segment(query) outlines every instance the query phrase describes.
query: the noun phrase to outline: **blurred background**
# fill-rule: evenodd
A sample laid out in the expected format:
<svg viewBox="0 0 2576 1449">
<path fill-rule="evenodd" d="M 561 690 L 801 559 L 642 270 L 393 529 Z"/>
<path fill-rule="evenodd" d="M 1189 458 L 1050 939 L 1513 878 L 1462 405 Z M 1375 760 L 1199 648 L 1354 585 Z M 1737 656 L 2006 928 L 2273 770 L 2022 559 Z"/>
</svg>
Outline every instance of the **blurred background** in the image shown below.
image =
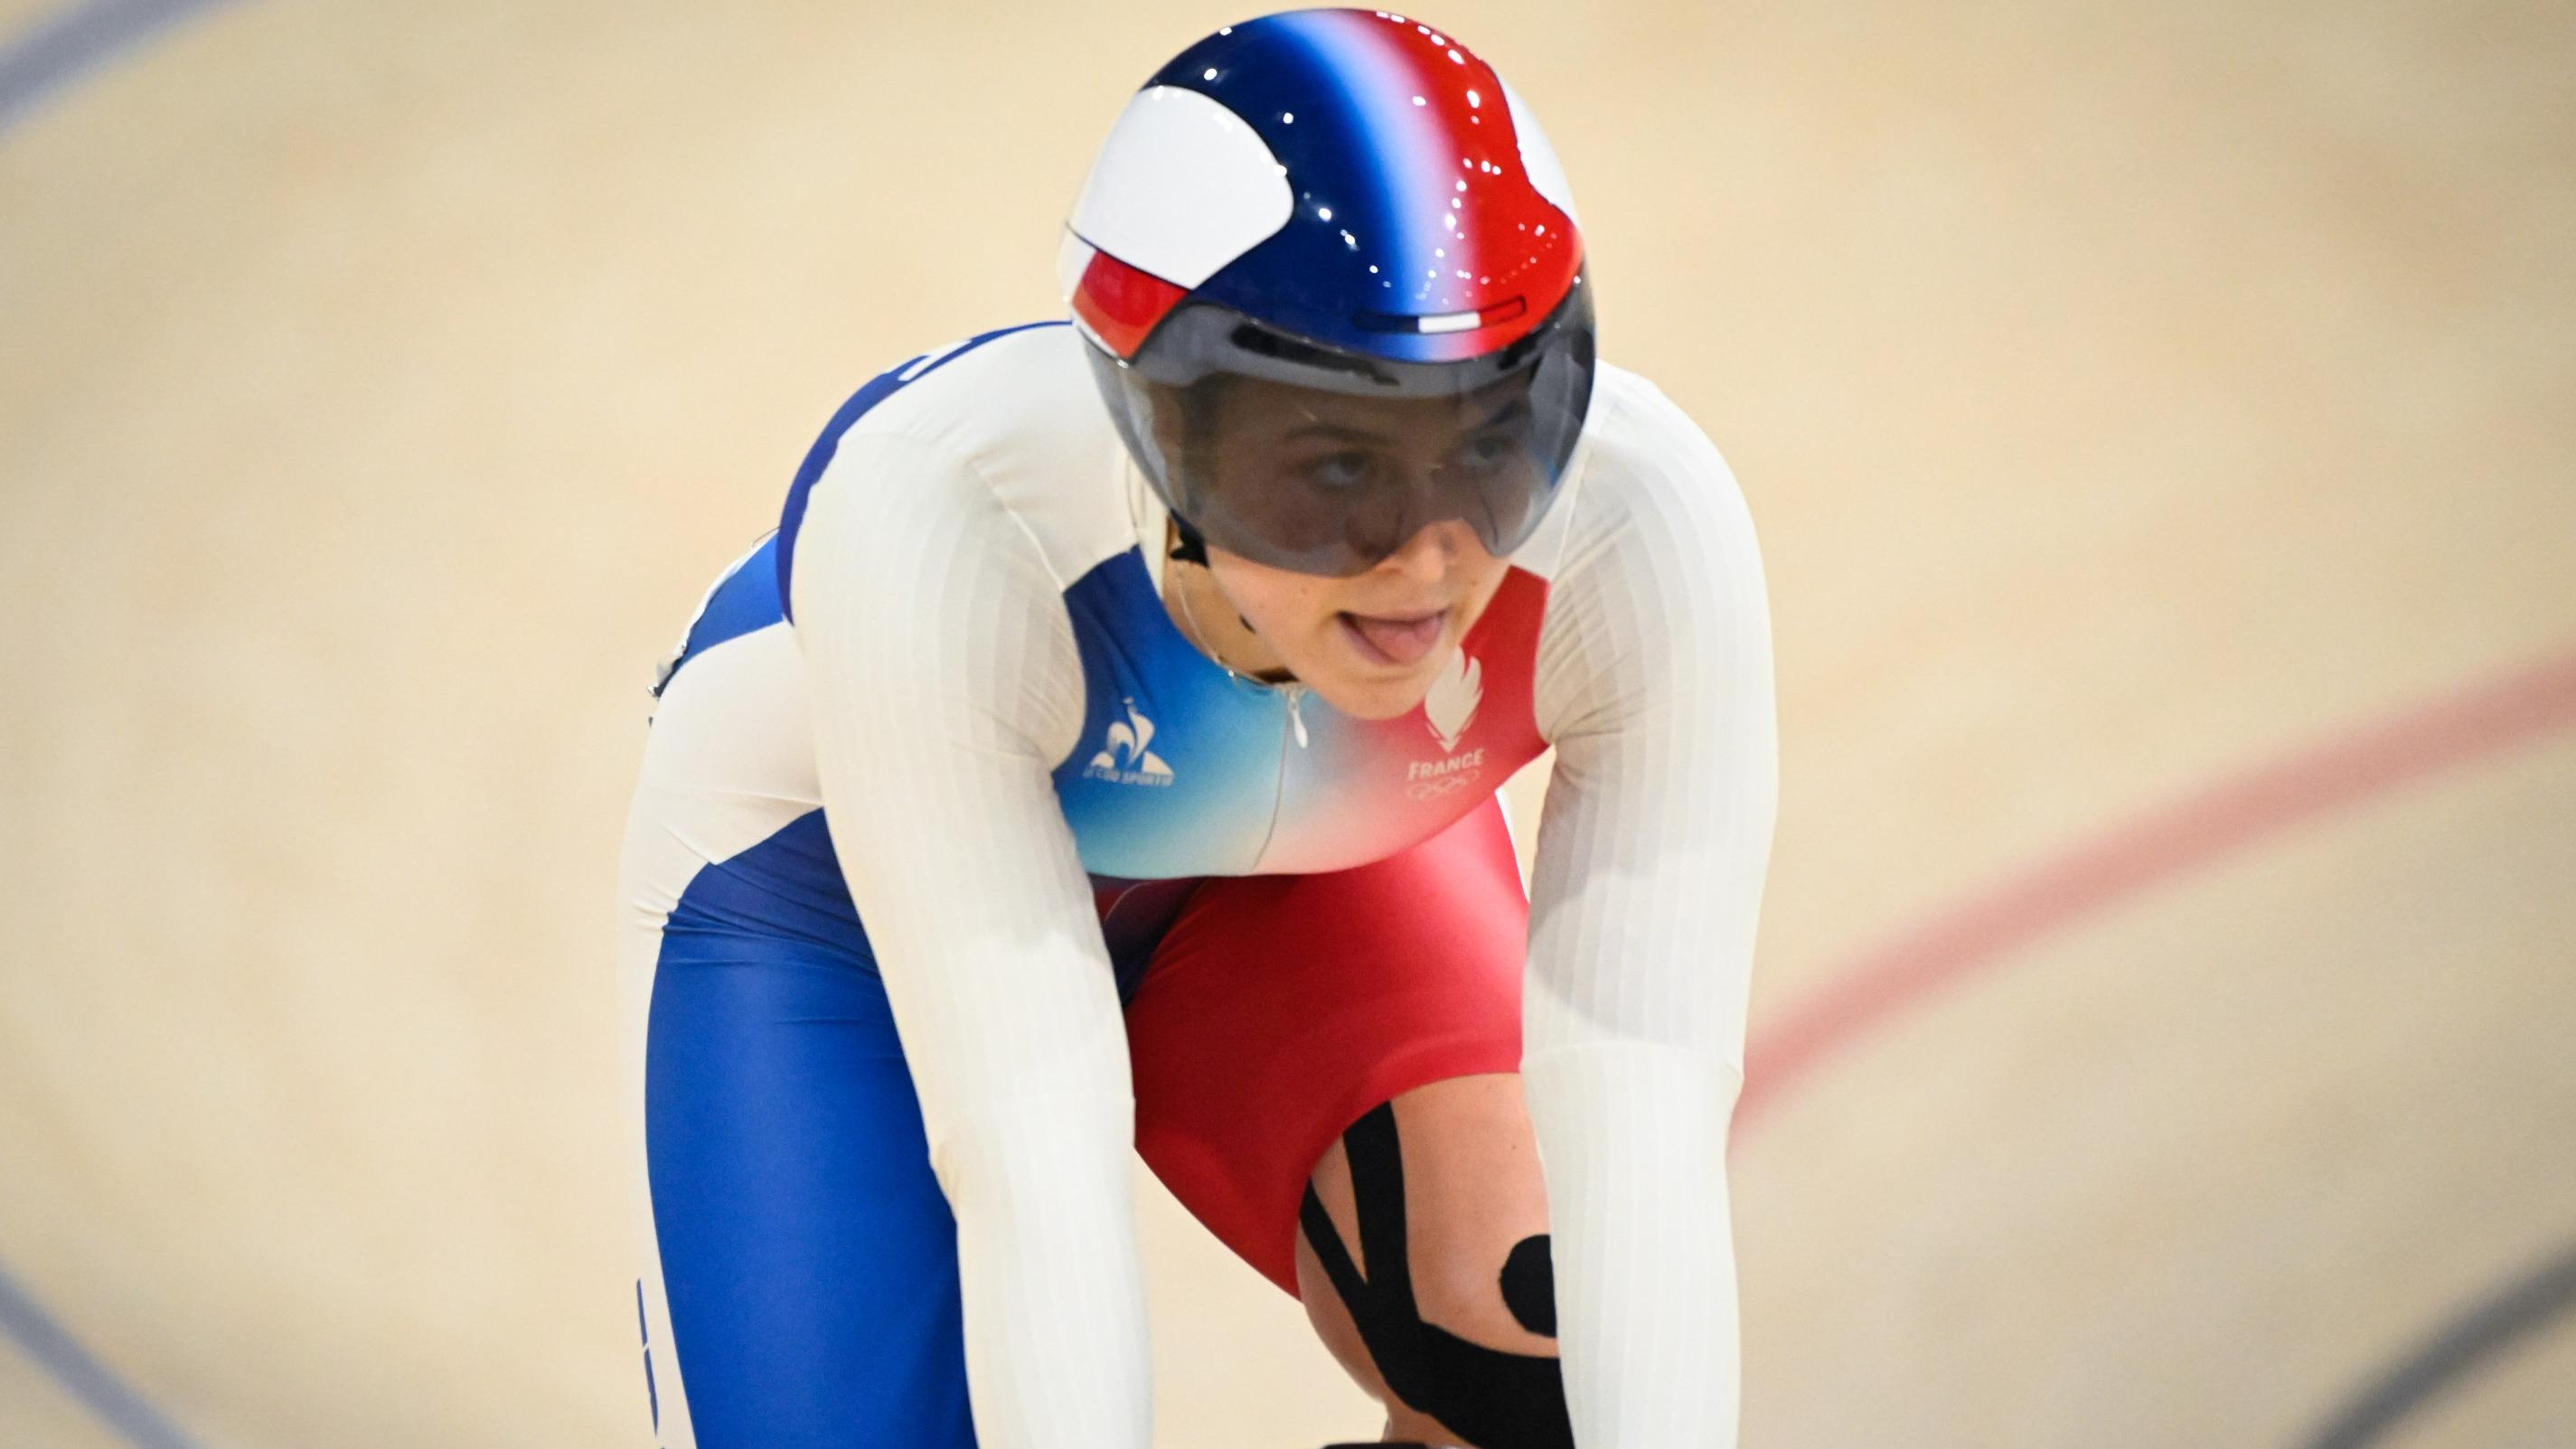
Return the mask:
<svg viewBox="0 0 2576 1449">
<path fill-rule="evenodd" d="M 1749 1449 L 2576 1444 L 2576 118 L 2576 5 L 2495 0 L 1755 0 L 1577 5 L 1463 1 L 1441 12 L 1543 115 L 1583 206 L 1608 356 L 1659 381 L 1729 453 L 1764 534 L 1779 640 L 1784 801 L 1757 974 L 1753 1079 L 1735 1143 Z M 843 396 L 883 366 L 975 330 L 1050 315 L 1056 233 L 1100 134 L 1160 60 L 1240 11 L 1222 5 L 455 3 L 435 6 L 0 0 L 0 1444 L 31 1449 L 649 1445 L 614 1094 L 611 880 L 654 667 L 719 569 L 771 524 L 798 458 Z M 1159 1445 L 1284 1449 L 1375 1430 L 1297 1311 L 1151 1193 Z"/>
</svg>

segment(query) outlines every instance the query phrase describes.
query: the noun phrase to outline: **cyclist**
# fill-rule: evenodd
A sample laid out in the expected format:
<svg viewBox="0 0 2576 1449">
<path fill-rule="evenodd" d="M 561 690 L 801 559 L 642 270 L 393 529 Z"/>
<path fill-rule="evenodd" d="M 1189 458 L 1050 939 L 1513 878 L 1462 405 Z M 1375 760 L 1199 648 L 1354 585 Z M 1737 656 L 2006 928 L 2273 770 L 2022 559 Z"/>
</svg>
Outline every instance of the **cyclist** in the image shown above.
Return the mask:
<svg viewBox="0 0 2576 1449">
<path fill-rule="evenodd" d="M 792 484 L 779 527 L 716 585 L 663 678 L 622 862 L 624 1018 L 648 1259 L 635 1291 L 660 1444 L 1140 1449 L 1149 1441 L 1146 1329 L 1126 1161 L 1131 1143 L 1203 1224 L 1306 1307 L 1326 1345 L 1387 1410 L 1389 1436 L 1515 1449 L 1731 1445 L 1738 1355 L 1724 1157 L 1776 779 L 1766 595 L 1747 511 L 1720 454 L 1650 383 L 1595 360 L 1592 291 L 1566 179 L 1533 116 L 1489 66 L 1436 26 L 1380 11 L 1272 15 L 1207 36 L 1155 74 L 1118 119 L 1077 202 L 1060 260 L 1071 320 L 1004 329 L 917 356 L 865 385 L 833 418 Z M 1558 751 L 1526 900 L 1495 788 L 1551 744 Z"/>
</svg>

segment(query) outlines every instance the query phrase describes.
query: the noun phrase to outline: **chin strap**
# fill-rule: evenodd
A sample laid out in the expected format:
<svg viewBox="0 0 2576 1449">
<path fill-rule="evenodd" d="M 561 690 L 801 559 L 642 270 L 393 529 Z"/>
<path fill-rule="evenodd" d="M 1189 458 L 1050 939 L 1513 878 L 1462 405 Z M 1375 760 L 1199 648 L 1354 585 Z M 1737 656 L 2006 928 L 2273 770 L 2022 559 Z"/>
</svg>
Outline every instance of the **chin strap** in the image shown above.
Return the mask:
<svg viewBox="0 0 2576 1449">
<path fill-rule="evenodd" d="M 1202 568 L 1210 568 L 1205 539 L 1193 526 L 1176 514 L 1170 514 L 1169 519 L 1177 538 L 1166 556 L 1169 560 L 1197 565 Z M 1258 630 L 1238 611 L 1238 621 L 1248 633 L 1258 634 Z"/>
</svg>

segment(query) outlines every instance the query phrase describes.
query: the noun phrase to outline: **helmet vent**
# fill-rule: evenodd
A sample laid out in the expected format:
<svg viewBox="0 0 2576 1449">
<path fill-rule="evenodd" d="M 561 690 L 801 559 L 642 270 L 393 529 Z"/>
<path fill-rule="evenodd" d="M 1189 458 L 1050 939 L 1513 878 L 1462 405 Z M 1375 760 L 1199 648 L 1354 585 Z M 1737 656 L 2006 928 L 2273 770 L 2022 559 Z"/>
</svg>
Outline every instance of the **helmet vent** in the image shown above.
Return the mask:
<svg viewBox="0 0 2576 1449">
<path fill-rule="evenodd" d="M 1506 322 L 1521 316 L 1527 311 L 1526 298 L 1514 297 L 1478 310 L 1422 315 L 1363 312 L 1356 317 L 1360 326 L 1372 332 L 1432 335 L 1469 331 Z"/>
</svg>

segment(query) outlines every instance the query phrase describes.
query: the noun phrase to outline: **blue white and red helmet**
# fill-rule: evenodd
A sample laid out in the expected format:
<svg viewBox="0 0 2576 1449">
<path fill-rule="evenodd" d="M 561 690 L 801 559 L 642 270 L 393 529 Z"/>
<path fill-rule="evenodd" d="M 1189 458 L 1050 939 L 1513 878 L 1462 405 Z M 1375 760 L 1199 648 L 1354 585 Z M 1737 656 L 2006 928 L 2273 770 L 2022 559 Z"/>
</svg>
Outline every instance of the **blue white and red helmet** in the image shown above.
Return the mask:
<svg viewBox="0 0 2576 1449">
<path fill-rule="evenodd" d="M 1270 565 L 1335 576 L 1364 572 L 1430 523 L 1461 518 L 1498 557 L 1527 539 L 1558 489 L 1588 408 L 1594 368 L 1593 320 L 1573 204 L 1559 162 L 1534 117 L 1488 64 L 1435 26 L 1389 12 L 1323 8 L 1268 16 L 1219 30 L 1168 62 L 1130 101 L 1100 151 L 1070 219 L 1059 275 L 1116 422 L 1145 475 L 1189 535 Z M 1300 471 L 1227 469 L 1208 444 L 1211 417 L 1227 394 L 1295 407 L 1300 397 L 1377 399 L 1387 420 L 1439 414 L 1442 455 L 1397 468 L 1353 452 Z M 1344 409 L 1328 422 L 1365 434 L 1375 424 Z"/>
</svg>

